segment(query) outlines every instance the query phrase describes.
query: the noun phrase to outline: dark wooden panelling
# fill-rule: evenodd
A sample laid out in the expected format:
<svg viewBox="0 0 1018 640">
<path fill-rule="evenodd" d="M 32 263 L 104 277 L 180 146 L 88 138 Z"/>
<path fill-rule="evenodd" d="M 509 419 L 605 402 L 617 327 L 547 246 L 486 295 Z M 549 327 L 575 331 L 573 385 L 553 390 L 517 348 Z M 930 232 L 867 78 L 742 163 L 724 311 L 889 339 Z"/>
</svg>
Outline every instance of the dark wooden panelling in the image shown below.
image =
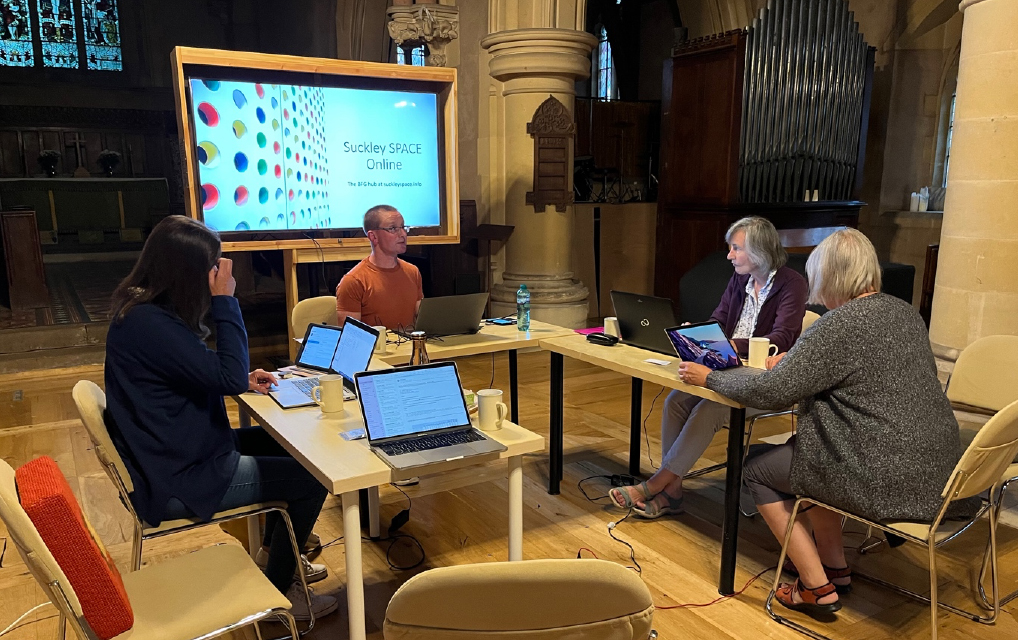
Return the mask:
<svg viewBox="0 0 1018 640">
<path fill-rule="evenodd" d="M 35 211 L 24 211 L 0 212 L 0 236 L 2 236 L 3 259 L 8 287 L 9 301 L 11 310 L 21 310 L 48 306 L 49 302 L 35 213 Z"/>
</svg>

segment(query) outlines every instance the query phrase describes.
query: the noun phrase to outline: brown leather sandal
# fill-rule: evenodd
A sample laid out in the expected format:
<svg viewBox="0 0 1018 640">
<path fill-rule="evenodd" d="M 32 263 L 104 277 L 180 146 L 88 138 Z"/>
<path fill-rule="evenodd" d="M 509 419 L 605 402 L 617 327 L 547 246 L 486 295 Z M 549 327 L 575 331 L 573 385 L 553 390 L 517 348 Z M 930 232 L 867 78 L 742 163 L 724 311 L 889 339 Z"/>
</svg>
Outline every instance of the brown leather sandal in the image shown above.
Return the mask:
<svg viewBox="0 0 1018 640">
<path fill-rule="evenodd" d="M 837 569 L 822 565 L 824 569 L 827 579 L 834 585 L 836 590 L 839 595 L 846 595 L 852 592 L 852 584 L 839 584 L 833 583 L 833 580 L 847 578 L 851 579 L 853 574 L 851 569 L 847 566 L 843 568 Z M 783 572 L 797 578 L 799 577 L 799 572 L 791 560 L 786 558 L 783 568 Z"/>
<path fill-rule="evenodd" d="M 844 584 L 837 584 L 832 581 L 845 578 L 851 579 L 853 574 L 852 570 L 848 566 L 837 569 L 823 565 L 827 579 L 835 586 L 836 591 L 839 595 L 844 595 L 849 594 L 852 590 L 852 583 Z"/>
<path fill-rule="evenodd" d="M 774 595 L 780 604 L 789 609 L 802 612 L 815 618 L 824 617 L 841 609 L 841 602 L 837 601 L 826 604 L 819 604 L 818 600 L 836 593 L 836 587 L 829 582 L 817 588 L 812 589 L 804 587 L 798 578 L 794 583 L 782 583 Z M 793 602 L 793 591 L 797 591 L 803 602 Z"/>
</svg>

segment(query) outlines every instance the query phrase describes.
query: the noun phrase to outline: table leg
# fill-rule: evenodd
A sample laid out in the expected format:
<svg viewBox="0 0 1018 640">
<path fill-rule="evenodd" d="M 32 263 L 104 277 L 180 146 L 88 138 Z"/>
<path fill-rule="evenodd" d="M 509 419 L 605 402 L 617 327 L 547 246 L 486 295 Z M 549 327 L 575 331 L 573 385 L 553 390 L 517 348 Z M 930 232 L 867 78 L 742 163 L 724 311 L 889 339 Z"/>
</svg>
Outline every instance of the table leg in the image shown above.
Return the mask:
<svg viewBox="0 0 1018 640">
<path fill-rule="evenodd" d="M 517 350 L 513 349 L 508 352 L 509 380 L 511 397 L 510 410 L 510 418 L 512 423 L 519 424 L 518 380 Z"/>
<path fill-rule="evenodd" d="M 629 469 L 629 474 L 635 477 L 640 475 L 640 457 L 642 430 L 642 404 L 643 380 L 633 376 L 631 391 L 631 423 Z"/>
<path fill-rule="evenodd" d="M 348 627 L 350 640 L 366 640 L 364 591 L 363 578 L 359 500 L 358 491 L 342 493 L 343 518 L 347 599 L 348 603 Z"/>
<path fill-rule="evenodd" d="M 369 537 L 374 540 L 380 538 L 379 505 L 379 491 L 378 487 L 371 487 L 367 489 L 368 495 L 368 501 Z"/>
<path fill-rule="evenodd" d="M 523 527 L 523 469 L 522 456 L 512 456 L 508 460 L 509 525 L 508 536 L 509 549 L 508 556 L 509 561 L 518 561 L 523 559 L 522 547 Z"/>
<path fill-rule="evenodd" d="M 734 578 L 736 569 L 740 497 L 741 493 L 745 430 L 745 416 L 746 412 L 744 408 L 732 408 L 728 435 L 727 466 L 719 586 L 719 594 L 730 595 L 734 593 Z"/>
<path fill-rule="evenodd" d="M 553 352 L 550 355 L 550 414 L 549 457 L 549 494 L 556 495 L 560 493 L 560 482 L 562 477 L 563 457 L 563 380 L 564 358 L 561 354 Z"/>
<path fill-rule="evenodd" d="M 248 541 L 248 549 L 252 559 L 256 556 L 261 546 L 262 536 L 260 524 L 260 520 L 258 515 L 246 517 Z"/>
<path fill-rule="evenodd" d="M 252 426 L 251 417 L 250 415 L 244 406 L 238 403 L 238 426 L 241 428 L 246 428 Z"/>
</svg>

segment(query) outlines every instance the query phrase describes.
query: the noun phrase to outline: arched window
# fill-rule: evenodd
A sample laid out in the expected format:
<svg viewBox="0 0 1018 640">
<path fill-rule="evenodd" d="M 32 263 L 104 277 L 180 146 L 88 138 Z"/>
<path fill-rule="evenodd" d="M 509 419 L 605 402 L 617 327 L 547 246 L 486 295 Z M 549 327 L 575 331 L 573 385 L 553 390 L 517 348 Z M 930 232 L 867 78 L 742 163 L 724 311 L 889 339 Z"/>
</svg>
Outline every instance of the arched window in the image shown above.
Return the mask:
<svg viewBox="0 0 1018 640">
<path fill-rule="evenodd" d="M 425 66 L 425 60 L 424 45 L 422 44 L 412 49 L 411 54 L 411 60 L 410 64 L 413 66 Z M 396 47 L 396 51 L 397 63 L 402 65 L 407 64 L 405 57 L 404 51 L 401 47 Z"/>
<path fill-rule="evenodd" d="M 595 29 L 595 34 L 598 38 L 598 43 L 593 52 L 592 67 L 592 95 L 597 98 L 608 100 L 618 99 L 618 90 L 615 71 L 615 67 L 611 47 L 605 27 L 599 23 Z"/>
<path fill-rule="evenodd" d="M 959 46 L 948 60 L 942 75 L 940 94 L 940 105 L 937 131 L 935 159 L 933 168 L 932 185 L 936 187 L 946 188 L 947 184 L 955 119 L 955 110 L 957 90 L 957 83 L 960 54 Z"/>
<path fill-rule="evenodd" d="M 19 67 L 43 67 L 119 71 L 123 69 L 122 61 L 117 0 L 0 0 L 0 66 Z"/>
<path fill-rule="evenodd" d="M 942 187 L 946 188 L 950 166 L 951 147 L 953 139 L 953 132 L 955 117 L 956 95 L 956 90 L 951 96 L 948 120 L 947 131 L 943 164 L 943 170 Z"/>
</svg>

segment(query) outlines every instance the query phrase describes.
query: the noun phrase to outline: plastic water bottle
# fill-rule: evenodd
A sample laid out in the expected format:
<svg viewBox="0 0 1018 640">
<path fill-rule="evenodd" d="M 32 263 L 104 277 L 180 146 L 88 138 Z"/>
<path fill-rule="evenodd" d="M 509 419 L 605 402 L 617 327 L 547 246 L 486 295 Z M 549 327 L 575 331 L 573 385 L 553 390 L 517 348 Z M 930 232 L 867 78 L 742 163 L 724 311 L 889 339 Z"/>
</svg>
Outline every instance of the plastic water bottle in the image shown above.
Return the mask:
<svg viewBox="0 0 1018 640">
<path fill-rule="evenodd" d="M 531 296 L 526 284 L 522 284 L 517 292 L 517 325 L 518 331 L 528 331 L 530 326 L 530 300 Z"/>
</svg>

